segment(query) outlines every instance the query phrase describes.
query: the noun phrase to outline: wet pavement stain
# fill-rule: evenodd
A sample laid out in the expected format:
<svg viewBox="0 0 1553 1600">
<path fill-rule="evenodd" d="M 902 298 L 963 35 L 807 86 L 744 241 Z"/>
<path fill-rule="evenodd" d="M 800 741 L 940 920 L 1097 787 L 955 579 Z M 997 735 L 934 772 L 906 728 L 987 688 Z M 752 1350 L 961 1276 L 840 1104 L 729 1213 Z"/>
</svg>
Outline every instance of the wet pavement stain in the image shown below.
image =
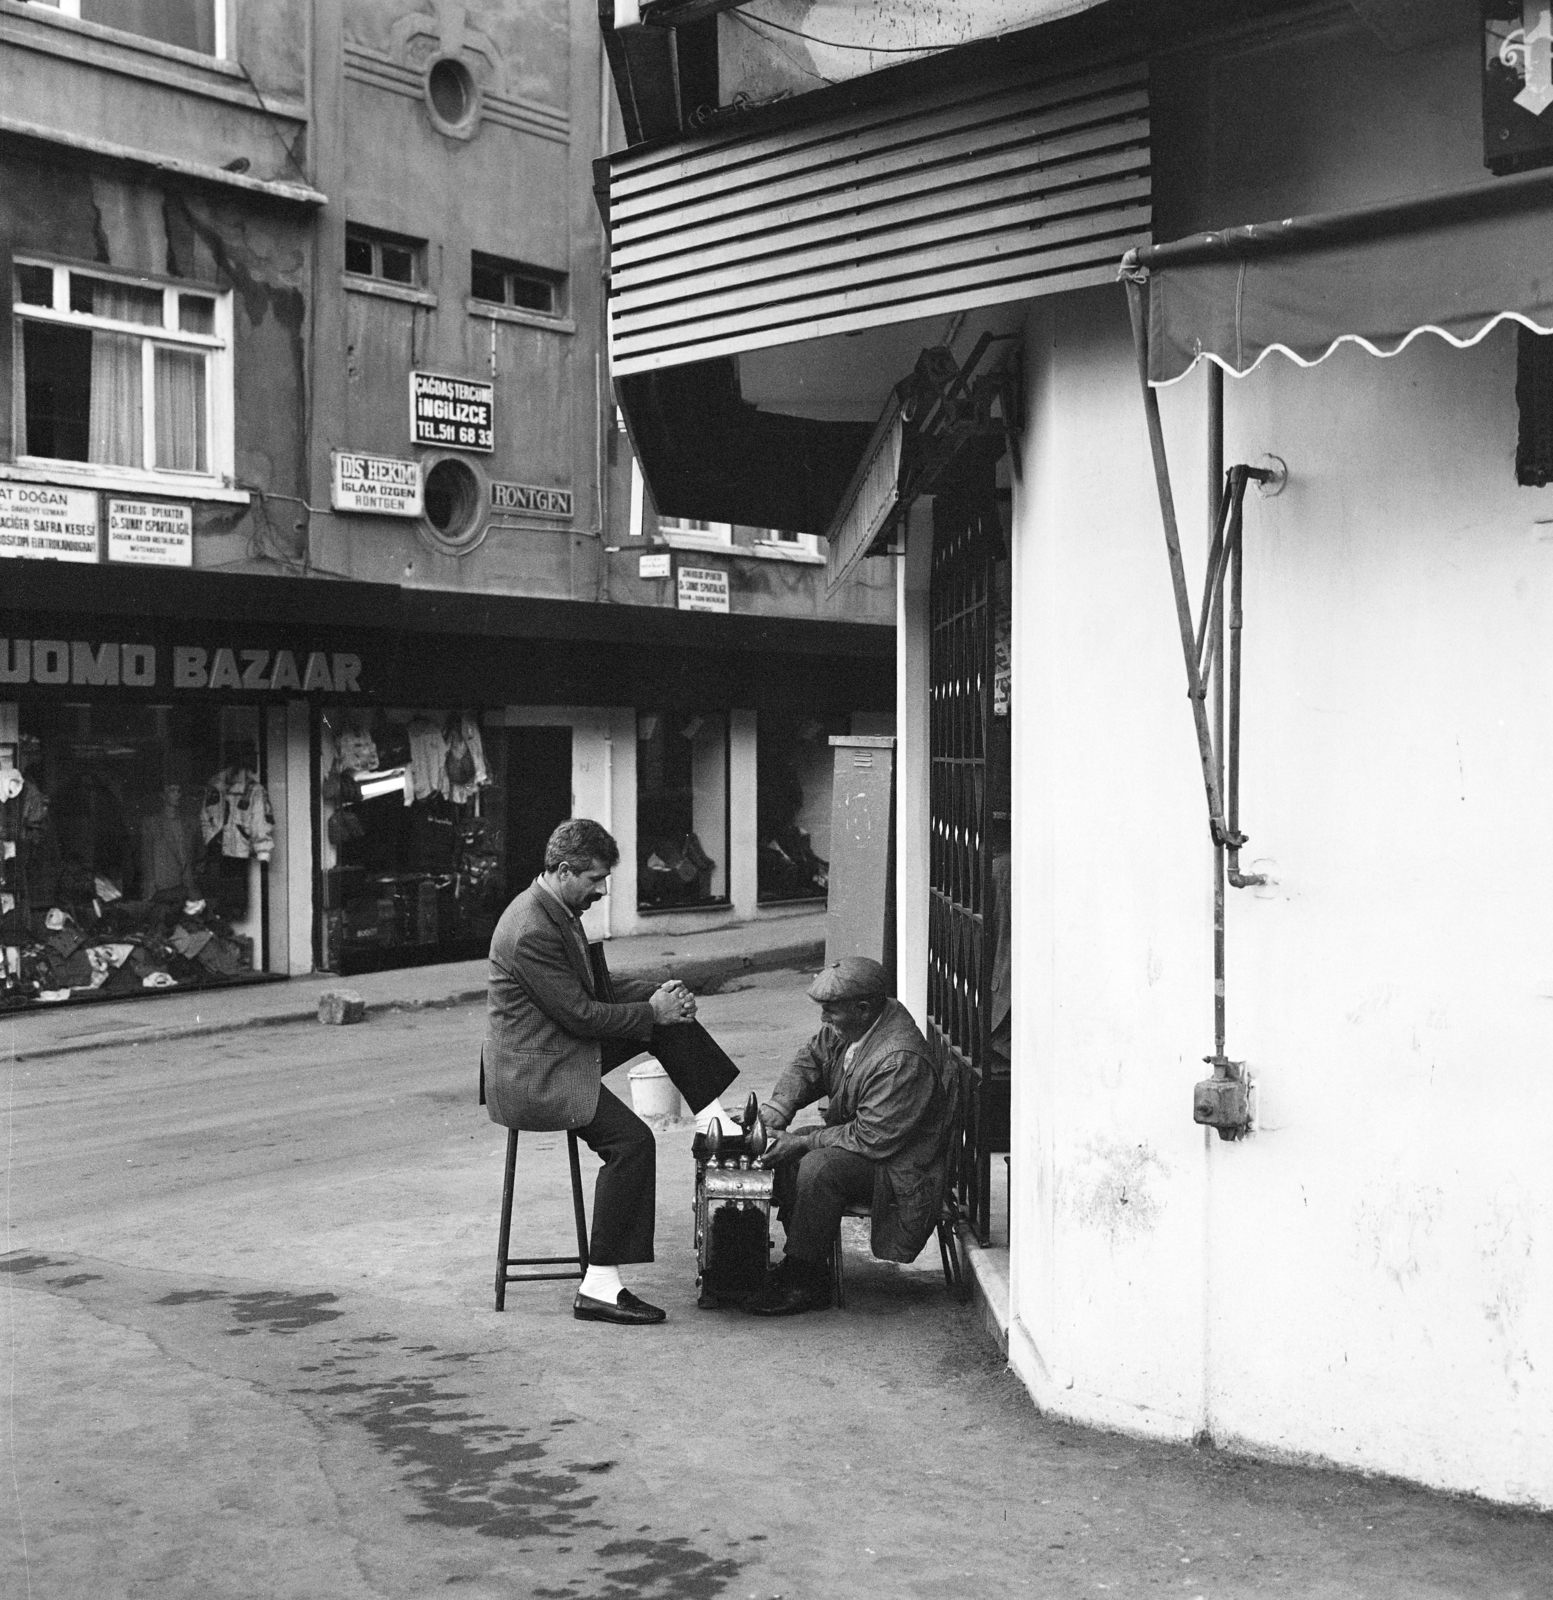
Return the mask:
<svg viewBox="0 0 1553 1600">
<path fill-rule="evenodd" d="M 46 1280 L 51 1286 L 65 1288 L 74 1288 L 93 1281 L 104 1281 L 103 1275 L 88 1273 L 75 1273 L 62 1278 Z"/>
<path fill-rule="evenodd" d="M 256 1325 L 266 1325 L 273 1334 L 290 1335 L 322 1323 L 342 1318 L 345 1312 L 328 1308 L 338 1303 L 338 1295 L 325 1292 L 299 1294 L 277 1290 L 251 1292 L 236 1294 L 225 1291 L 200 1289 L 170 1292 L 151 1303 L 173 1307 L 219 1301 L 227 1301 L 239 1326 L 224 1329 L 228 1336 L 245 1336 L 253 1332 Z M 393 1335 L 378 1335 L 376 1339 L 393 1339 Z"/>
<path fill-rule="evenodd" d="M 584 1487 L 586 1478 L 606 1476 L 619 1464 L 613 1459 L 549 1465 L 549 1446 L 580 1419 L 568 1416 L 552 1419 L 544 1430 L 488 1420 L 468 1406 L 472 1396 L 438 1376 L 403 1375 L 372 1380 L 358 1370 L 361 1357 L 336 1341 L 337 1354 L 320 1363 L 342 1380 L 291 1391 L 313 1402 L 344 1401 L 328 1412 L 329 1422 L 358 1424 L 396 1467 L 423 1509 L 407 1519 L 519 1543 L 520 1553 L 543 1547 L 558 1556 L 585 1549 L 585 1534 L 594 1529 L 608 1541 L 597 1547 L 586 1573 L 553 1589 L 534 1588 L 537 1600 L 714 1600 L 737 1577 L 742 1565 L 733 1559 L 713 1557 L 683 1537 L 648 1538 L 646 1524 L 631 1539 L 610 1538 L 618 1530 L 592 1514 L 600 1499 Z M 449 1352 L 433 1360 L 468 1360 L 477 1352 Z"/>
<path fill-rule="evenodd" d="M 605 1587 L 597 1592 L 596 1600 L 635 1600 L 655 1593 L 679 1600 L 714 1600 L 740 1572 L 740 1563 L 728 1557 L 717 1559 L 694 1547 L 686 1537 L 677 1537 L 659 1540 L 635 1539 L 618 1541 L 599 1547 L 598 1555 L 608 1558 L 635 1557 L 635 1563 L 604 1572 Z"/>
<path fill-rule="evenodd" d="M 566 1537 L 588 1527 L 607 1529 L 607 1524 L 587 1516 L 597 1497 L 582 1493 L 576 1475 L 544 1466 L 547 1450 L 523 1428 L 485 1421 L 460 1405 L 471 1397 L 426 1378 L 402 1377 L 376 1382 L 344 1382 L 295 1392 L 353 1401 L 332 1414 L 363 1427 L 376 1446 L 393 1460 L 425 1509 L 410 1519 L 498 1538 Z"/>
<path fill-rule="evenodd" d="M 16 1274 L 27 1274 L 44 1268 L 65 1267 L 72 1265 L 69 1261 L 52 1259 L 44 1255 L 32 1254 L 21 1254 L 0 1259 L 0 1272 Z"/>
</svg>

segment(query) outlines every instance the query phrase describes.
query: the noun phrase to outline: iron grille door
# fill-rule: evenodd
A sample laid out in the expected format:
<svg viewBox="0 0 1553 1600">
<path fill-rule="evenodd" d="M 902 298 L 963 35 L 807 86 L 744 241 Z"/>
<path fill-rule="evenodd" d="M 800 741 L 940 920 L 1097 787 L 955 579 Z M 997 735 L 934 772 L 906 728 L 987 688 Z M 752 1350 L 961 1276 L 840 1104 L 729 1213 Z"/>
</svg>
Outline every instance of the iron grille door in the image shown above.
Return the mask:
<svg viewBox="0 0 1553 1600">
<path fill-rule="evenodd" d="M 1003 542 L 990 463 L 956 491 L 940 492 L 935 501 L 931 599 L 930 704 L 930 812 L 928 1013 L 936 1044 L 951 1053 L 961 1086 L 963 1141 L 958 1179 L 959 1199 L 982 1244 L 990 1234 L 990 1169 L 994 1143 L 1001 1137 L 1006 1149 L 1006 1109 L 1001 1111 L 991 1072 L 991 803 L 988 762 L 994 679 L 994 566 Z"/>
</svg>

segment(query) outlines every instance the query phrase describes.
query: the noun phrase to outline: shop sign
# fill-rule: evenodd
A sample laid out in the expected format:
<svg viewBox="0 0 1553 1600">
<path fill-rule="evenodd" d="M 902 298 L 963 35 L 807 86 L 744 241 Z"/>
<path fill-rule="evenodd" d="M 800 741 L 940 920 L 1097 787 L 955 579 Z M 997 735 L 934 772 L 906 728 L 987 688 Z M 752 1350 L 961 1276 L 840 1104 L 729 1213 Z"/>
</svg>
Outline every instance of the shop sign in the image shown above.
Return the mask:
<svg viewBox="0 0 1553 1600">
<path fill-rule="evenodd" d="M 414 460 L 384 457 L 334 450 L 332 458 L 331 506 L 337 511 L 418 518 L 424 509 L 420 464 Z"/>
<path fill-rule="evenodd" d="M 98 504 L 96 492 L 43 485 L 0 483 L 0 557 L 54 560 L 96 564 L 99 560 Z"/>
<path fill-rule="evenodd" d="M 485 452 L 494 452 L 494 384 L 423 372 L 410 372 L 411 440 L 415 444 Z"/>
<path fill-rule="evenodd" d="M 490 502 L 493 510 L 524 513 L 537 516 L 570 519 L 573 515 L 573 497 L 572 490 L 494 481 L 490 485 Z"/>
<path fill-rule="evenodd" d="M 35 685 L 231 690 L 289 693 L 315 692 L 360 693 L 361 656 L 343 652 L 235 649 L 177 645 L 170 650 L 170 678 L 162 677 L 163 651 L 151 644 L 0 637 L 0 685 Z"/>
<path fill-rule="evenodd" d="M 672 557 L 668 552 L 644 554 L 639 557 L 639 579 L 662 579 L 672 576 Z"/>
<path fill-rule="evenodd" d="M 725 570 L 688 567 L 680 567 L 678 571 L 678 608 L 684 610 L 726 613 L 730 612 L 728 574 Z"/>
<path fill-rule="evenodd" d="M 107 503 L 108 557 L 110 561 L 134 564 L 180 567 L 192 567 L 192 508 L 187 505 L 110 498 Z"/>
</svg>

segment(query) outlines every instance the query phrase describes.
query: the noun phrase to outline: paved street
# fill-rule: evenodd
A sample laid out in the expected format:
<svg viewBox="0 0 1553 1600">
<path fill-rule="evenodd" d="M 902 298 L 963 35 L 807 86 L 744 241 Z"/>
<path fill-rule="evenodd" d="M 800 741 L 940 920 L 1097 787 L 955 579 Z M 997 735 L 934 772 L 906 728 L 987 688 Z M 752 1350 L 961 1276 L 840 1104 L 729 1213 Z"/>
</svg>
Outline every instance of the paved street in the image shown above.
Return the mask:
<svg viewBox="0 0 1553 1600">
<path fill-rule="evenodd" d="M 947 1302 L 934 1261 L 901 1271 L 849 1254 L 849 1308 L 777 1324 L 695 1309 L 688 1125 L 660 1136 L 659 1261 L 629 1280 L 671 1312 L 663 1329 L 620 1330 L 573 1323 L 566 1284 L 511 1289 L 505 1315 L 490 1309 L 502 1135 L 473 1103 L 479 1007 L 377 1013 L 354 1029 L 299 1023 L 24 1061 L 4 1069 L 8 1253 L 0 1300 L 10 1406 L 0 1464 L 0 1593 L 39 1599 L 252 1600 L 532 1596 L 552 1600 L 818 1600 L 1020 1594 L 1060 1600 L 1083 1595 L 1532 1600 L 1553 1594 L 1553 1522 L 1362 1479 L 1146 1444 L 1043 1422 L 986 1343 L 971 1312 Z M 746 1070 L 738 1092 L 764 1088 L 815 1017 L 798 973 L 762 974 L 704 1002 L 703 1016 Z M 564 1248 L 569 1228 L 563 1139 L 534 1135 L 520 1146 L 520 1218 L 534 1249 Z"/>
</svg>

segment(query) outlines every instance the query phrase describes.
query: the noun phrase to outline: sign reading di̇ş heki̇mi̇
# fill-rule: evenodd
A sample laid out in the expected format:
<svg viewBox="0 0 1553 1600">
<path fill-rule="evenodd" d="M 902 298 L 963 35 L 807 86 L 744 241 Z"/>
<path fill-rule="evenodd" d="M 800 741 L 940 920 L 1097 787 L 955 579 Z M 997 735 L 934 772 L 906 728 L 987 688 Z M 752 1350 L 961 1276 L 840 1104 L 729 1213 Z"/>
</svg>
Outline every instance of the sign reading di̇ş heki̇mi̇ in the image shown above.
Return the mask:
<svg viewBox="0 0 1553 1600">
<path fill-rule="evenodd" d="M 568 520 L 573 514 L 573 496 L 571 490 L 497 481 L 492 481 L 490 488 L 490 501 L 493 509 Z"/>
<path fill-rule="evenodd" d="M 192 510 L 191 506 L 110 498 L 108 502 L 108 560 L 115 562 L 181 567 L 192 567 Z"/>
<path fill-rule="evenodd" d="M 334 510 L 405 517 L 419 517 L 424 509 L 420 464 L 415 460 L 389 458 L 344 451 L 333 451 L 332 458 L 331 504 Z"/>
<path fill-rule="evenodd" d="M 678 569 L 678 609 L 726 613 L 730 612 L 728 574 L 725 570 L 683 567 Z"/>
<path fill-rule="evenodd" d="M 96 563 L 99 559 L 97 496 L 94 492 L 28 484 L 0 484 L 0 557 L 60 560 L 70 562 Z"/>
<path fill-rule="evenodd" d="M 416 444 L 485 452 L 494 452 L 494 384 L 412 370 L 410 377 L 411 439 Z"/>
</svg>

